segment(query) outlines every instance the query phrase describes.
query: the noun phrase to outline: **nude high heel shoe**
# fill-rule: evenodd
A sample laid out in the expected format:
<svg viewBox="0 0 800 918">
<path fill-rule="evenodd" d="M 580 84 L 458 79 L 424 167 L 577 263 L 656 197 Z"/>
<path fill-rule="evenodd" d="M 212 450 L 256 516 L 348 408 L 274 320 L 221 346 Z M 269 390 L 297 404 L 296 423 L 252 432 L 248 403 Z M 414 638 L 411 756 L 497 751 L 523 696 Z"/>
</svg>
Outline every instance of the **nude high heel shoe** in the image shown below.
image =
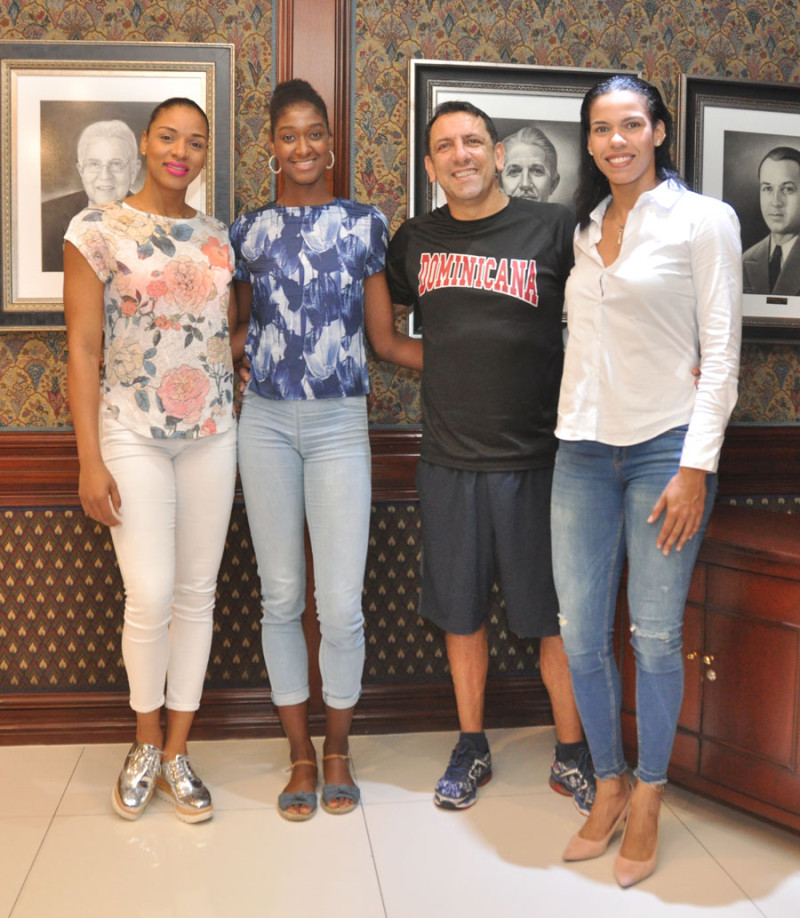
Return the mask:
<svg viewBox="0 0 800 918">
<path fill-rule="evenodd" d="M 630 799 L 629 799 L 607 835 L 599 840 L 590 840 L 582 837 L 577 832 L 569 841 L 562 855 L 563 860 L 569 862 L 588 860 L 596 858 L 604 854 L 613 838 L 626 821 L 630 808 Z"/>
<path fill-rule="evenodd" d="M 639 883 L 653 874 L 656 868 L 658 848 L 656 843 L 656 848 L 650 858 L 644 861 L 636 861 L 617 855 L 614 866 L 614 876 L 621 888 L 627 888 Z"/>
<path fill-rule="evenodd" d="M 614 876 L 621 888 L 628 888 L 646 879 L 654 873 L 656 868 L 658 849 L 658 822 L 656 828 L 656 843 L 652 856 L 644 861 L 633 860 L 618 854 L 615 860 L 614 869 Z M 623 833 L 623 846 L 625 837 Z"/>
</svg>

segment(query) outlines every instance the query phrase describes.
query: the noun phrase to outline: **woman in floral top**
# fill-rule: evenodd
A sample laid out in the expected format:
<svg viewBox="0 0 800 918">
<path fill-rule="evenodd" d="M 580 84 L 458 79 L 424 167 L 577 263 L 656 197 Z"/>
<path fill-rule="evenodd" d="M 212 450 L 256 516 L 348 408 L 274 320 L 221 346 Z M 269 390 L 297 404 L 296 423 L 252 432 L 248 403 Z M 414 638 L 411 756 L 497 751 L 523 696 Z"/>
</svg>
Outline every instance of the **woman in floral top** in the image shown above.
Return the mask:
<svg viewBox="0 0 800 918">
<path fill-rule="evenodd" d="M 334 161 L 325 102 L 307 82 L 293 80 L 275 86 L 270 107 L 272 172 L 282 174 L 283 190 L 279 201 L 236 219 L 230 234 L 237 257 L 236 287 L 243 318 L 249 316 L 246 350 L 253 371 L 243 401 L 239 443 L 239 464 L 251 532 L 259 566 L 263 599 L 262 639 L 273 699 L 290 743 L 291 779 L 279 799 L 279 814 L 290 820 L 308 820 L 316 810 L 317 763 L 307 724 L 308 656 L 301 620 L 305 602 L 304 520 L 310 533 L 321 635 L 320 658 L 327 730 L 323 748 L 322 808 L 337 815 L 353 811 L 360 797 L 349 770 L 348 737 L 354 706 L 360 694 L 364 654 L 362 595 L 371 504 L 370 463 L 366 402 L 369 387 L 365 327 L 377 356 L 420 369 L 422 343 L 396 333 L 384 269 L 389 226 L 377 208 L 331 197 L 324 176 Z"/>
<path fill-rule="evenodd" d="M 79 497 L 87 515 L 110 528 L 126 594 L 122 649 L 137 724 L 136 737 L 112 793 L 114 811 L 128 820 L 139 817 L 156 790 L 172 802 L 179 818 L 193 823 L 212 816 L 211 796 L 188 762 L 186 742 L 199 703 L 211 645 L 216 579 L 228 526 L 235 479 L 235 424 L 232 407 L 231 319 L 235 320 L 235 305 L 230 292 L 233 265 L 226 226 L 187 205 L 186 190 L 204 166 L 209 139 L 208 121 L 201 108 L 188 99 L 170 99 L 155 108 L 140 144 L 148 169 L 142 190 L 123 201 L 89 207 L 73 218 L 67 233 L 64 255 L 64 303 L 69 350 L 68 389 L 80 460 Z M 161 732 L 161 709 L 166 705 L 166 737 Z"/>
</svg>

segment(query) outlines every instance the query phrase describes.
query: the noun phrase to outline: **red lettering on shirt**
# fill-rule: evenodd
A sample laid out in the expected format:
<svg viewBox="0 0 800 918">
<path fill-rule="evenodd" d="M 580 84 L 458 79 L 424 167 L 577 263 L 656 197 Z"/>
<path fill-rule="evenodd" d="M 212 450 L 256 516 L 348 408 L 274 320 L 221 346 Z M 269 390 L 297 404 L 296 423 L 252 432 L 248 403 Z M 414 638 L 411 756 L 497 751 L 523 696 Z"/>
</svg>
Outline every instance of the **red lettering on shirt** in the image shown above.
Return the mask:
<svg viewBox="0 0 800 918">
<path fill-rule="evenodd" d="M 494 290 L 499 293 L 507 294 L 509 292 L 508 271 L 509 270 L 508 259 L 503 258 L 499 261 L 494 283 Z"/>
<path fill-rule="evenodd" d="M 418 278 L 419 290 L 419 295 L 421 296 L 427 292 L 428 277 L 430 269 L 431 256 L 430 253 L 423 253 L 420 260 L 420 269 Z"/>
<path fill-rule="evenodd" d="M 460 283 L 465 287 L 469 287 L 474 286 L 477 275 L 479 260 L 478 256 L 460 255 L 463 268 L 460 279 Z"/>
<path fill-rule="evenodd" d="M 494 274 L 497 264 L 496 259 L 489 257 L 482 257 L 480 270 L 479 285 L 488 290 L 493 290 Z"/>
<path fill-rule="evenodd" d="M 447 287 L 452 285 L 451 273 L 453 268 L 455 256 L 451 254 L 439 256 L 439 263 L 436 277 L 433 281 L 437 287 Z"/>
<path fill-rule="evenodd" d="M 522 298 L 533 305 L 538 305 L 538 294 L 536 282 L 537 271 L 535 261 L 531 261 L 524 293 Z"/>
<path fill-rule="evenodd" d="M 453 253 L 426 253 L 421 254 L 418 278 L 419 296 L 438 289 L 455 287 L 478 290 L 483 289 L 501 294 L 508 295 L 534 306 L 538 306 L 537 269 L 535 260 L 511 259 Z"/>
</svg>

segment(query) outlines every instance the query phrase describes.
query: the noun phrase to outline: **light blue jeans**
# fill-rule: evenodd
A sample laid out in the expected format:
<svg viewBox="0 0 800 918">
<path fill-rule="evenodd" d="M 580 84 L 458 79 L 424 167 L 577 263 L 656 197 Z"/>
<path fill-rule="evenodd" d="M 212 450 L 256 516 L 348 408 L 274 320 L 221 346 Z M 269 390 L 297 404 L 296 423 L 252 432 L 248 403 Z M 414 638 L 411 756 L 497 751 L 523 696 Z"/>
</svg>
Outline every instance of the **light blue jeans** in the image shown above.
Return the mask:
<svg viewBox="0 0 800 918">
<path fill-rule="evenodd" d="M 636 708 L 639 760 L 635 775 L 647 784 L 664 784 L 682 700 L 683 684 L 682 628 L 685 605 L 694 565 L 716 492 L 716 475 L 706 475 L 707 495 L 702 528 L 679 552 L 673 548 L 666 558 L 655 544 L 664 516 L 651 524 L 646 521 L 661 492 L 678 469 L 686 428 L 677 428 L 643 443 L 628 447 L 614 447 L 591 441 L 559 442 L 552 492 L 552 530 L 554 575 L 559 600 L 561 632 L 568 657 L 574 692 L 598 779 L 617 777 L 625 771 L 620 719 L 621 697 L 620 678 L 613 651 L 615 606 L 624 560 L 628 559 L 628 597 L 631 637 L 636 663 Z"/>
<path fill-rule="evenodd" d="M 325 704 L 342 710 L 354 706 L 360 694 L 364 657 L 362 598 L 371 508 L 371 466 L 365 397 L 354 397 L 299 401 L 272 401 L 249 391 L 245 394 L 239 427 L 239 466 L 250 530 L 258 565 L 263 601 L 262 640 L 274 703 L 280 706 L 300 704 L 309 698 L 308 653 L 301 620 L 305 605 L 306 584 L 304 521 L 308 524 L 314 567 L 315 593 L 321 636 L 319 658 Z"/>
</svg>

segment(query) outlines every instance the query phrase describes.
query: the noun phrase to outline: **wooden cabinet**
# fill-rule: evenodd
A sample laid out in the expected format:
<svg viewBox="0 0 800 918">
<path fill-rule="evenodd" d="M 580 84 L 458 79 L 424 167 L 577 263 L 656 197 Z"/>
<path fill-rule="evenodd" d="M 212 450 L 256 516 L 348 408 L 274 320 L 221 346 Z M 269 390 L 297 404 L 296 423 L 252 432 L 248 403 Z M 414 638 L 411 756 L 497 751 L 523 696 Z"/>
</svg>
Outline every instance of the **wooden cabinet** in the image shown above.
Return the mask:
<svg viewBox="0 0 800 918">
<path fill-rule="evenodd" d="M 716 507 L 699 556 L 687 604 L 684 632 L 685 692 L 670 768 L 670 779 L 800 831 L 800 517 L 744 508 Z M 623 590 L 620 596 L 618 643 L 623 683 L 623 733 L 629 761 L 635 762 L 635 674 Z"/>
</svg>

